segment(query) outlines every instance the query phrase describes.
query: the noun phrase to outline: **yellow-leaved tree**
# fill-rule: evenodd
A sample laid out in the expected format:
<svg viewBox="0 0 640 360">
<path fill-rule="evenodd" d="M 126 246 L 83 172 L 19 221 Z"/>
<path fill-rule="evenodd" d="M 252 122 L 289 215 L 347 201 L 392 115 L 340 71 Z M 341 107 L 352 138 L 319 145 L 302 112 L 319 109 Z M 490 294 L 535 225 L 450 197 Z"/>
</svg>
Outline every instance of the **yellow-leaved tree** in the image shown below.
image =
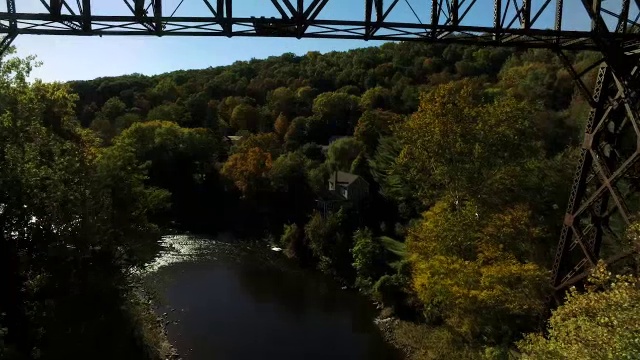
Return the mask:
<svg viewBox="0 0 640 360">
<path fill-rule="evenodd" d="M 407 181 L 416 184 L 421 197 L 426 204 L 430 204 L 444 193 L 479 196 L 484 197 L 492 196 L 493 188 L 486 186 L 491 179 L 501 175 L 501 170 L 515 164 L 519 164 L 541 152 L 541 148 L 535 140 L 535 132 L 532 115 L 536 109 L 507 95 L 494 100 L 483 98 L 483 92 L 479 84 L 472 80 L 466 79 L 458 82 L 453 82 L 439 86 L 422 96 L 418 111 L 398 127 L 396 134 L 402 143 L 403 148 L 398 159 L 399 163 L 407 165 Z"/>
<path fill-rule="evenodd" d="M 422 220 L 409 230 L 407 241 L 412 266 L 413 288 L 424 306 L 426 317 L 433 321 L 443 321 L 469 340 L 481 337 L 492 343 L 502 344 L 507 343 L 538 320 L 544 308 L 544 296 L 548 275 L 542 267 L 525 260 L 541 231 L 533 223 L 530 212 L 523 206 L 515 206 L 490 216 L 472 201 L 457 204 L 451 197 L 439 201 L 424 215 Z"/>
<path fill-rule="evenodd" d="M 505 346 L 541 322 L 544 309 L 548 275 L 543 263 L 535 261 L 546 258 L 540 252 L 547 248 L 548 226 L 532 213 L 549 205 L 536 198 L 541 184 L 529 184 L 527 179 L 540 173 L 536 162 L 547 161 L 535 133 L 535 108 L 508 95 L 494 96 L 484 91 L 481 83 L 473 80 L 463 80 L 442 85 L 422 96 L 418 111 L 397 127 L 396 134 L 403 147 L 396 161 L 406 171 L 408 186 L 418 190 L 418 196 L 429 209 L 409 231 L 406 240 L 410 256 L 413 289 L 423 305 L 426 318 L 434 322 L 444 322 L 449 328 L 469 341 L 495 346 Z M 525 185 L 524 194 L 514 190 Z"/>
<path fill-rule="evenodd" d="M 525 339 L 517 344 L 523 355 L 523 359 L 559 359 L 604 360 L 637 359 L 640 352 L 640 279 L 633 276 L 613 276 L 601 261 L 596 267 L 589 280 L 590 284 L 585 293 L 580 293 L 574 288 L 569 291 L 565 303 L 554 311 L 549 321 L 547 335 L 536 333 L 527 335 Z"/>
</svg>

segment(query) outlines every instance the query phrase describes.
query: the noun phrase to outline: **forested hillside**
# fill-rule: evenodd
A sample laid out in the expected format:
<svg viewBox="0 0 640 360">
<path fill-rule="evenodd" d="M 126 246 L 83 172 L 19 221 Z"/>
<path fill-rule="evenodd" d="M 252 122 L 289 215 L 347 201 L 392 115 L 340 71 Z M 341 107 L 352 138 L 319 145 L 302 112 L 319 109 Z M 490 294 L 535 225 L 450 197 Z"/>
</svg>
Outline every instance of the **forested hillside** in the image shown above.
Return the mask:
<svg viewBox="0 0 640 360">
<path fill-rule="evenodd" d="M 123 242 L 150 224 L 203 232 L 232 231 L 243 236 L 266 239 L 285 249 L 286 255 L 334 276 L 385 304 L 386 311 L 402 319 L 390 338 L 416 359 L 508 359 L 510 352 L 523 351 L 535 358 L 566 358 L 577 344 L 589 350 L 589 334 L 579 333 L 567 340 L 562 329 L 575 326 L 564 318 L 553 319 L 550 339 L 536 334 L 515 345 L 527 333 L 543 330 L 548 314 L 548 271 L 560 229 L 588 105 L 575 91 L 571 78 L 551 51 L 409 43 L 387 44 L 377 47 L 324 54 L 312 52 L 300 57 L 290 54 L 209 69 L 175 72 L 149 77 L 136 74 L 60 85 L 10 85 L 29 88 L 23 91 L 56 91 L 34 102 L 44 104 L 37 120 L 56 141 L 49 156 L 58 160 L 76 154 L 59 165 L 43 164 L 63 175 L 90 181 L 71 182 L 87 190 L 64 190 L 74 195 L 67 221 L 85 218 L 88 210 L 112 231 L 101 231 L 91 220 L 82 231 L 108 235 L 107 244 Z M 629 331 L 639 331 L 638 308 L 628 305 L 639 300 L 633 277 L 617 281 L 628 287 L 623 297 L 588 294 L 602 304 L 603 317 L 611 301 L 628 309 Z M 363 179 L 367 190 L 355 200 L 336 199 L 328 184 L 346 172 L 345 179 Z M 638 351 L 638 340 L 614 331 L 611 355 L 592 358 L 620 358 Z M 570 59 L 580 70 L 596 55 L 576 52 Z M 575 293 L 565 312 L 579 313 L 585 298 Z M 64 126 L 49 119 L 63 109 L 66 113 Z M 21 268 L 25 276 L 20 282 L 32 284 L 31 271 Z M 91 237 L 80 237 L 88 252 L 93 248 Z M 4 149 L 1 172 L 12 159 Z M 71 281 L 72 275 L 55 273 L 52 277 Z M 47 198 L 36 203 L 43 209 L 50 209 Z M 600 276 L 601 289 L 610 289 L 607 280 Z M 12 139 L 19 148 L 23 134 Z M 27 323 L 37 329 L 42 319 Z M 39 266 L 30 257 L 24 264 Z M 18 319 L 7 319 L 7 324 L 18 324 Z M 27 309 L 14 310 L 26 317 Z M 55 175 L 53 181 L 67 181 Z"/>
<path fill-rule="evenodd" d="M 284 184 L 271 181 L 282 176 L 274 171 L 305 168 L 300 177 L 309 181 L 294 181 L 299 197 L 312 200 L 324 185 L 328 172 L 333 169 L 350 171 L 354 160 L 365 178 L 374 188 L 372 201 L 393 203 L 393 207 L 381 206 L 391 212 L 370 224 L 377 228 L 383 222 L 389 231 L 401 226 L 431 206 L 435 199 L 422 194 L 426 186 L 421 179 L 407 177 L 397 153 L 403 152 L 403 142 L 409 143 L 414 141 L 396 131 L 396 125 L 402 123 L 419 109 L 420 94 L 438 88 L 447 101 L 424 105 L 412 119 L 416 127 L 429 108 L 439 107 L 442 112 L 453 106 L 462 111 L 476 111 L 490 102 L 503 101 L 522 117 L 521 125 L 531 132 L 516 140 L 523 145 L 537 144 L 539 152 L 536 157 L 550 159 L 577 142 L 586 108 L 584 103 L 574 95 L 571 78 L 551 52 L 540 50 L 489 49 L 455 45 L 433 45 L 412 43 L 388 44 L 378 47 L 323 54 L 311 52 L 301 57 L 289 54 L 262 60 L 235 63 L 231 66 L 192 71 L 179 71 L 152 77 L 134 75 L 70 83 L 72 90 L 79 95 L 76 111 L 81 124 L 96 131 L 106 146 L 114 143 L 114 137 L 133 124 L 159 120 L 172 122 L 183 128 L 206 128 L 219 135 L 239 135 L 244 137 L 228 152 L 222 142 L 217 152 L 206 152 L 212 163 L 222 164 L 231 156 L 224 169 L 206 169 L 210 186 L 197 185 L 199 191 L 205 191 L 217 201 L 193 193 L 193 178 L 176 179 L 163 176 L 151 177 L 153 182 L 173 181 L 163 186 L 174 192 L 174 207 L 179 206 L 178 215 L 191 208 L 182 221 L 193 221 L 199 214 L 214 211 L 214 216 L 207 215 L 202 218 L 208 225 L 217 222 L 227 224 L 211 206 L 225 195 L 208 193 L 225 185 L 216 183 L 221 172 L 234 182 L 243 199 L 241 206 L 253 201 L 249 208 L 241 211 L 259 210 L 258 218 L 280 213 L 282 218 L 266 221 L 272 228 L 280 228 L 283 223 L 305 221 L 309 211 L 299 211 L 299 206 L 312 205 L 314 201 L 282 202 L 280 198 L 287 195 Z M 355 138 L 336 142 L 325 158 L 319 148 L 337 136 L 351 136 Z M 576 54 L 573 61 L 580 67 L 593 54 Z M 475 131 L 458 134 L 460 141 L 471 141 Z M 464 79 L 467 89 L 446 85 Z M 143 129 L 123 133 L 122 138 L 135 137 Z M 262 168 L 241 165 L 266 163 L 273 164 Z M 276 204 L 282 205 L 285 211 L 271 211 Z M 457 126 L 455 121 L 443 121 L 443 126 Z M 161 127 L 173 125 L 156 123 L 144 126 Z M 475 99 L 457 99 L 467 97 L 469 90 Z M 189 193 L 175 196 L 175 190 Z M 192 162 L 203 165 L 200 157 Z M 144 159 L 151 160 L 152 154 L 147 153 Z M 254 229 L 263 228 L 252 222 Z M 459 123 L 461 131 L 467 126 Z M 185 171 L 174 171 L 185 176 Z M 393 176 L 394 171 L 403 177 Z"/>
</svg>

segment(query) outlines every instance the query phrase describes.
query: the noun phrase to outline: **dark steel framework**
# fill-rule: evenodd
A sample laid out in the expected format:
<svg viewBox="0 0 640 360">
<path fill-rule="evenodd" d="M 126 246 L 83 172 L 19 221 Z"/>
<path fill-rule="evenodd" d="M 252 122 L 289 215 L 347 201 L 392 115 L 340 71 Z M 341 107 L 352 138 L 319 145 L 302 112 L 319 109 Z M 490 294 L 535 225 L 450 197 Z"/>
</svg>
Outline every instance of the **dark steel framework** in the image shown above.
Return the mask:
<svg viewBox="0 0 640 360">
<path fill-rule="evenodd" d="M 115 15 L 93 14 L 92 9 L 99 0 L 40 0 L 41 12 L 22 12 L 16 6 L 16 0 L 6 0 L 6 7 L 0 13 L 0 34 L 7 34 L 0 42 L 0 55 L 4 53 L 18 34 L 51 35 L 143 35 L 166 36 L 253 36 L 411 41 L 552 49 L 558 53 L 590 106 L 580 157 L 553 266 L 553 285 L 558 294 L 586 277 L 589 270 L 601 257 L 610 263 L 623 259 L 633 251 L 632 247 L 624 247 L 620 235 L 631 220 L 632 211 L 626 205 L 636 193 L 635 169 L 640 153 L 640 126 L 637 115 L 640 36 L 637 32 L 640 0 L 608 0 L 605 7 L 601 0 L 582 0 L 577 9 L 566 9 L 562 0 L 524 0 L 489 0 L 494 11 L 487 16 L 478 16 L 478 11 L 487 12 L 482 0 L 363 0 L 362 14 L 352 14 L 352 20 L 323 19 L 322 14 L 329 0 L 264 0 L 265 5 L 257 11 L 272 10 L 278 17 L 250 16 L 241 17 L 234 15 L 233 0 L 182 0 L 171 10 L 165 9 L 168 0 L 108 0 L 122 5 L 122 13 Z M 579 69 L 573 68 L 565 52 L 573 50 L 591 50 L 600 53 L 601 59 Z M 563 27 L 563 20 L 579 11 L 591 25 L 585 30 L 568 30 Z M 400 5 L 408 5 L 416 20 L 403 22 L 391 21 L 392 15 L 399 11 Z M 178 11 L 184 1 L 202 6 L 202 11 L 195 16 L 181 16 Z M 584 78 L 595 74 L 595 85 L 592 93 Z M 429 15 L 423 23 L 419 15 L 424 13 Z M 417 14 L 411 3 L 420 5 Z M 355 0 L 332 0 L 338 2 Z"/>
</svg>

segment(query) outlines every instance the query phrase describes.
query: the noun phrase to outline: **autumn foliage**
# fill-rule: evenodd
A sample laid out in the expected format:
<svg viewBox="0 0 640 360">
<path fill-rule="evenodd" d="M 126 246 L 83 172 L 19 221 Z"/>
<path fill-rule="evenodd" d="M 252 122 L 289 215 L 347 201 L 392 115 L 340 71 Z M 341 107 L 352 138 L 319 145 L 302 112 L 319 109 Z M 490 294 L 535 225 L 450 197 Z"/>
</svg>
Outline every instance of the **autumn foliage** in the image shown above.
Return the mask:
<svg viewBox="0 0 640 360">
<path fill-rule="evenodd" d="M 272 164 L 271 154 L 262 150 L 258 147 L 254 147 L 247 150 L 247 151 L 231 155 L 222 169 L 222 174 L 232 180 L 236 187 L 244 194 L 250 194 L 258 191 L 263 183 L 267 180 L 266 175 L 271 168 Z"/>
</svg>

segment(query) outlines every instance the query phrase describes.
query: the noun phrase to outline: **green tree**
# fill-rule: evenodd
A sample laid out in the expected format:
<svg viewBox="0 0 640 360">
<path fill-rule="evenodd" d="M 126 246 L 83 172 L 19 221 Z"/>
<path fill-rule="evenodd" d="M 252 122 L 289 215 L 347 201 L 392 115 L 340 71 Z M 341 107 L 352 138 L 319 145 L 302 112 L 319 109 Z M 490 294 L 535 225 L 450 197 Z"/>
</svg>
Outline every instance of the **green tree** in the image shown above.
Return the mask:
<svg viewBox="0 0 640 360">
<path fill-rule="evenodd" d="M 373 178 L 380 187 L 380 194 L 386 198 L 394 201 L 398 206 L 400 214 L 405 220 L 414 217 L 422 207 L 421 202 L 417 196 L 419 185 L 406 181 L 406 173 L 404 167 L 409 165 L 399 162 L 399 156 L 402 150 L 403 146 L 397 138 L 393 137 L 382 137 L 375 154 L 369 161 L 370 172 Z"/>
<path fill-rule="evenodd" d="M 336 92 L 341 93 L 352 95 L 359 96 L 361 93 L 360 89 L 356 86 L 352 85 L 346 85 L 348 86 L 344 86 L 337 90 Z"/>
<path fill-rule="evenodd" d="M 285 153 L 274 161 L 269 173 L 269 177 L 271 181 L 271 186 L 273 190 L 273 202 L 272 207 L 274 221 L 289 223 L 293 222 L 301 224 L 308 219 L 308 215 L 315 205 L 316 198 L 309 184 L 307 176 L 307 170 L 312 163 L 300 152 Z"/>
<path fill-rule="evenodd" d="M 121 133 L 113 142 L 114 151 L 126 152 L 132 150 L 137 161 L 146 165 L 148 177 L 146 183 L 153 186 L 167 190 L 171 193 L 171 208 L 162 213 L 164 219 L 170 218 L 187 226 L 197 226 L 205 221 L 210 224 L 215 223 L 209 218 L 205 220 L 209 212 L 212 188 L 219 174 L 213 165 L 221 151 L 221 139 L 208 129 L 196 128 L 183 128 L 175 123 L 163 121 L 152 121 L 141 123 L 136 123 Z"/>
<path fill-rule="evenodd" d="M 357 139 L 350 137 L 342 138 L 335 141 L 329 146 L 327 154 L 327 162 L 332 170 L 336 170 L 349 172 L 353 162 L 364 149 L 363 145 Z"/>
<path fill-rule="evenodd" d="M 295 224 L 285 224 L 283 233 L 280 239 L 280 245 L 285 248 L 285 253 L 288 257 L 293 258 L 298 258 L 304 250 L 303 237 L 303 231 Z"/>
<path fill-rule="evenodd" d="M 296 92 L 296 97 L 297 109 L 298 113 L 305 116 L 310 114 L 311 112 L 313 101 L 317 94 L 317 90 L 309 86 L 304 86 L 299 88 Z"/>
<path fill-rule="evenodd" d="M 352 134 L 357 120 L 360 115 L 359 104 L 359 99 L 355 96 L 342 93 L 337 93 L 329 92 L 318 95 L 313 102 L 313 112 L 321 123 L 324 129 L 324 133 L 326 137 L 333 135 L 345 135 Z"/>
<path fill-rule="evenodd" d="M 270 92 L 267 96 L 267 106 L 273 115 L 282 114 L 285 116 L 291 117 L 295 111 L 295 93 L 288 88 L 280 87 Z"/>
<path fill-rule="evenodd" d="M 319 213 L 315 212 L 309 221 L 305 226 L 305 237 L 309 247 L 313 255 L 318 262 L 318 267 L 321 271 L 334 274 L 347 274 L 351 266 L 352 259 L 350 254 L 351 242 L 349 237 L 345 236 L 341 229 L 342 224 L 344 220 L 344 215 L 342 210 L 337 213 L 330 214 L 325 220 Z"/>
<path fill-rule="evenodd" d="M 96 132 L 98 136 L 102 139 L 104 145 L 110 144 L 111 140 L 116 134 L 116 130 L 114 126 L 109 120 L 105 118 L 100 116 L 93 120 L 90 125 L 90 129 Z"/>
<path fill-rule="evenodd" d="M 244 104 L 240 104 L 234 108 L 230 119 L 230 123 L 231 127 L 237 130 L 247 130 L 252 132 L 256 131 L 258 123 L 259 114 L 256 108 L 250 105 Z"/>
<path fill-rule="evenodd" d="M 372 232 L 367 228 L 356 230 L 353 236 L 353 241 L 354 245 L 351 251 L 353 258 L 353 264 L 356 274 L 356 286 L 365 291 L 370 291 L 374 284 L 383 273 L 385 269 L 384 248 L 378 238 L 374 238 Z"/>
<path fill-rule="evenodd" d="M 126 106 L 124 102 L 122 102 L 118 97 L 113 97 L 105 102 L 97 116 L 103 117 L 111 122 L 114 122 L 116 118 L 124 114 L 126 110 Z"/>
<path fill-rule="evenodd" d="M 274 125 L 274 130 L 276 134 L 281 138 L 279 139 L 284 139 L 287 132 L 289 128 L 289 122 L 286 117 L 283 113 L 280 113 Z"/>
<path fill-rule="evenodd" d="M 303 117 L 298 117 L 293 120 L 289 126 L 287 131 L 284 137 L 285 144 L 285 148 L 289 151 L 294 150 L 302 146 L 306 142 L 307 136 L 307 119 Z"/>
<path fill-rule="evenodd" d="M 401 116 L 390 112 L 375 110 L 369 110 L 364 112 L 358 121 L 354 134 L 354 137 L 363 143 L 366 147 L 367 153 L 371 155 L 375 152 L 379 139 L 384 136 L 390 136 L 395 126 L 399 125 L 403 120 Z"/>
<path fill-rule="evenodd" d="M 121 132 L 135 123 L 141 122 L 142 121 L 141 117 L 137 114 L 133 113 L 127 113 L 125 114 L 120 116 L 115 119 L 114 126 L 116 132 L 119 133 Z"/>
<path fill-rule="evenodd" d="M 366 91 L 362 96 L 360 100 L 360 105 L 363 110 L 373 110 L 380 109 L 385 110 L 390 109 L 391 105 L 391 93 L 388 89 L 378 86 Z"/>
<path fill-rule="evenodd" d="M 207 125 L 211 123 L 208 118 L 210 116 L 209 105 L 210 100 L 208 96 L 205 92 L 199 92 L 190 95 L 184 103 L 185 108 L 189 115 L 190 122 L 188 124 L 187 122 L 183 123 L 185 125 L 201 127 L 207 127 Z"/>
<path fill-rule="evenodd" d="M 160 80 L 154 88 L 150 89 L 150 94 L 156 104 L 164 102 L 168 102 L 170 103 L 175 102 L 178 98 L 180 94 L 176 83 L 173 78 L 166 76 L 160 79 Z"/>
<path fill-rule="evenodd" d="M 3 325 L 7 330 L 4 342 L 15 351 L 18 358 L 91 358 L 102 359 L 144 356 L 141 348 L 138 353 L 128 331 L 114 332 L 114 329 L 127 329 L 122 300 L 127 294 L 128 280 L 126 274 L 150 259 L 145 254 L 158 238 L 157 228 L 147 220 L 148 215 L 167 204 L 167 192 L 145 187 L 145 170 L 131 153 L 96 148 L 99 141 L 90 131 L 82 129 L 75 120 L 74 105 L 78 99 L 67 86 L 57 83 L 27 82 L 34 59 L 11 58 L 0 60 L 0 139 L 0 230 L 4 236 L 0 244 L 0 283 L 4 297 L 0 303 L 0 314 L 4 314 Z"/>
<path fill-rule="evenodd" d="M 308 169 L 308 177 L 309 183 L 311 187 L 315 193 L 320 194 L 327 190 L 327 182 L 331 173 L 331 170 L 326 162 L 316 167 Z"/>
<path fill-rule="evenodd" d="M 223 98 L 218 105 L 218 112 L 221 119 L 226 122 L 230 124 L 232 112 L 238 105 L 243 104 L 252 105 L 250 99 L 237 96 L 230 96 Z"/>
<path fill-rule="evenodd" d="M 349 172 L 353 174 L 359 175 L 366 178 L 370 178 L 370 170 L 367 158 L 364 152 L 361 152 L 354 160 L 350 168 Z"/>
<path fill-rule="evenodd" d="M 273 163 L 270 173 L 271 182 L 273 187 L 284 192 L 291 192 L 296 186 L 305 185 L 307 184 L 306 176 L 307 160 L 300 152 L 290 152 L 278 157 Z"/>
<path fill-rule="evenodd" d="M 160 105 L 150 110 L 147 115 L 147 120 L 152 121 L 169 121 L 174 122 L 180 124 L 187 124 L 191 122 L 190 114 L 186 110 L 183 106 L 175 103 L 166 104 Z"/>
</svg>

